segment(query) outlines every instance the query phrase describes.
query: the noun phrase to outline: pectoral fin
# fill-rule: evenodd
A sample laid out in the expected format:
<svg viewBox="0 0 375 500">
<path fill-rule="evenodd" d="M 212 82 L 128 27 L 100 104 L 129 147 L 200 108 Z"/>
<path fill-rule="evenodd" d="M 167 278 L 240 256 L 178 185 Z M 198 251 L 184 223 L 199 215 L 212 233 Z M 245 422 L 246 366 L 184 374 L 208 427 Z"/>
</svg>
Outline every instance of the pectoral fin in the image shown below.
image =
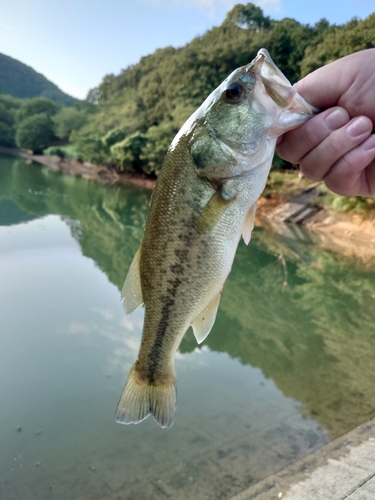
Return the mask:
<svg viewBox="0 0 375 500">
<path fill-rule="evenodd" d="M 141 287 L 139 266 L 140 254 L 140 247 L 136 253 L 131 264 L 126 277 L 122 290 L 121 296 L 126 313 L 129 315 L 141 305 L 143 304 L 143 299 Z"/>
<path fill-rule="evenodd" d="M 211 198 L 204 209 L 199 218 L 197 224 L 197 230 L 198 234 L 203 234 L 208 232 L 215 228 L 218 223 L 231 203 L 235 199 L 235 195 L 228 194 L 225 188 L 221 187 Z"/>
<path fill-rule="evenodd" d="M 256 210 L 256 204 L 255 202 L 249 210 L 247 214 L 243 225 L 242 232 L 243 239 L 246 245 L 248 245 L 250 241 L 252 231 L 254 227 L 255 214 Z"/>
<path fill-rule="evenodd" d="M 221 290 L 211 301 L 208 305 L 192 324 L 193 331 L 197 341 L 199 343 L 203 342 L 210 332 L 212 328 L 216 318 L 218 308 L 221 295 Z"/>
</svg>

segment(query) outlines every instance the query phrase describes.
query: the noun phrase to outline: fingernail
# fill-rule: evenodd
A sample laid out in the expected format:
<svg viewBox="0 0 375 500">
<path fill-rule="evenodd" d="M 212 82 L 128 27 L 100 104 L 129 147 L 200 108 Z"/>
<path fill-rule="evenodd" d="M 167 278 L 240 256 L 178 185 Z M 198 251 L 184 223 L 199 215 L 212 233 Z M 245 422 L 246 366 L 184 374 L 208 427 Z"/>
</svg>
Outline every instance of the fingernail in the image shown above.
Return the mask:
<svg viewBox="0 0 375 500">
<path fill-rule="evenodd" d="M 371 134 L 369 138 L 364 141 L 360 147 L 366 151 L 369 151 L 373 149 L 375 149 L 375 134 Z"/>
<path fill-rule="evenodd" d="M 361 116 L 352 120 L 350 124 L 347 129 L 347 132 L 350 137 L 355 138 L 369 131 L 370 127 L 369 119 L 367 117 Z"/>
<path fill-rule="evenodd" d="M 325 122 L 329 129 L 333 131 L 341 127 L 350 120 L 347 112 L 342 108 L 338 108 L 336 109 L 335 109 L 331 112 L 325 117 Z"/>
</svg>

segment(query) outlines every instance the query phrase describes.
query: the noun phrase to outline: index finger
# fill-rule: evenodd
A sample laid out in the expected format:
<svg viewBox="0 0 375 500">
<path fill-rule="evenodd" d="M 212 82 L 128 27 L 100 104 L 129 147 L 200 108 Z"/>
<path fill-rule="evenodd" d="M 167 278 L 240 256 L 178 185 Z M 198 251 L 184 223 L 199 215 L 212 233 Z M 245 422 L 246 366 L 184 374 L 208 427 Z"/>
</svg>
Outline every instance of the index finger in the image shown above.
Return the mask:
<svg viewBox="0 0 375 500">
<path fill-rule="evenodd" d="M 315 116 L 301 126 L 295 129 L 290 131 L 282 136 L 282 140 L 277 144 L 277 151 L 280 157 L 292 163 L 299 163 L 301 159 L 330 135 L 332 131 L 336 130 L 348 123 L 350 119 L 349 115 L 345 109 L 336 106 L 335 108 L 327 110 Z"/>
<path fill-rule="evenodd" d="M 351 117 L 363 114 L 373 119 L 371 110 L 373 109 L 375 102 L 375 94 L 373 91 L 373 77 L 374 72 L 373 65 L 369 63 L 375 59 L 375 49 L 367 49 L 347 56 L 340 59 L 318 69 L 311 73 L 295 84 L 298 93 L 312 105 L 323 109 L 339 105 L 345 107 L 349 112 Z M 367 99 L 365 100 L 359 96 L 366 90 Z"/>
</svg>

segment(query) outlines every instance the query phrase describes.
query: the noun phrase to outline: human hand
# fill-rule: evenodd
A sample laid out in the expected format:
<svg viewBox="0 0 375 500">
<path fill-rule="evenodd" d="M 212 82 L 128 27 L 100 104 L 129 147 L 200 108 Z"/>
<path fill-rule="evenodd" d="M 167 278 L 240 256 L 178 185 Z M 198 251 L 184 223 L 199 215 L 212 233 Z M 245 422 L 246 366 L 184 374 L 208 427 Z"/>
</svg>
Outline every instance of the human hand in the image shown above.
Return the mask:
<svg viewBox="0 0 375 500">
<path fill-rule="evenodd" d="M 323 180 L 329 189 L 336 193 L 346 196 L 354 195 L 375 196 L 375 114 L 375 49 L 368 49 L 345 57 L 318 69 L 304 78 L 295 85 L 298 92 L 312 105 L 325 110 L 297 128 L 284 134 L 279 140 L 277 150 L 280 157 L 292 163 L 299 163 L 302 173 L 308 178 L 318 181 Z"/>
</svg>

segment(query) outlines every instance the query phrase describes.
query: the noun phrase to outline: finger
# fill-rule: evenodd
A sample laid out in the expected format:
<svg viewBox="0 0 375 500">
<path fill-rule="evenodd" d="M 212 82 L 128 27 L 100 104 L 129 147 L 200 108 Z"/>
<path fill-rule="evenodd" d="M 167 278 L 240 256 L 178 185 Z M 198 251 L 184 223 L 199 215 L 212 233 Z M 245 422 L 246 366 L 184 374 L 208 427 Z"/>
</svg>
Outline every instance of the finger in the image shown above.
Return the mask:
<svg viewBox="0 0 375 500">
<path fill-rule="evenodd" d="M 292 163 L 299 163 L 301 159 L 307 155 L 309 151 L 315 148 L 335 130 L 340 128 L 350 121 L 350 117 L 346 110 L 340 107 L 336 107 L 325 111 L 317 115 L 298 128 L 291 131 L 284 135 L 282 140 L 277 146 L 277 151 L 280 157 Z"/>
<path fill-rule="evenodd" d="M 312 180 L 319 181 L 325 178 L 332 166 L 343 156 L 366 140 L 370 135 L 372 131 L 372 122 L 368 117 L 362 116 L 352 119 L 350 122 L 339 129 L 334 131 L 329 135 L 316 147 L 309 152 L 305 157 L 300 160 L 300 169 L 305 176 Z"/>
<path fill-rule="evenodd" d="M 329 189 L 338 194 L 345 196 L 375 196 L 375 136 L 373 133 L 367 140 L 341 157 L 331 168 L 325 177 L 324 181 Z"/>
<path fill-rule="evenodd" d="M 372 58 L 375 57 L 375 49 L 369 49 L 351 54 L 324 66 L 314 71 L 295 84 L 298 93 L 312 105 L 321 108 L 326 108 L 342 104 L 342 98 L 345 102 L 345 95 L 349 88 L 353 86 L 359 93 L 369 78 L 372 72 L 366 71 Z M 373 112 L 374 92 L 368 92 L 368 97 L 367 102 L 362 103 L 353 116 L 370 113 L 370 117 L 373 116 Z"/>
<path fill-rule="evenodd" d="M 345 78 L 338 78 L 338 75 L 344 75 L 348 73 L 348 58 L 343 58 L 338 61 L 335 61 L 328 65 L 321 67 L 306 76 L 294 85 L 300 95 L 312 105 L 318 107 L 324 108 L 331 107 L 337 104 L 341 95 L 347 90 L 347 84 Z"/>
</svg>

